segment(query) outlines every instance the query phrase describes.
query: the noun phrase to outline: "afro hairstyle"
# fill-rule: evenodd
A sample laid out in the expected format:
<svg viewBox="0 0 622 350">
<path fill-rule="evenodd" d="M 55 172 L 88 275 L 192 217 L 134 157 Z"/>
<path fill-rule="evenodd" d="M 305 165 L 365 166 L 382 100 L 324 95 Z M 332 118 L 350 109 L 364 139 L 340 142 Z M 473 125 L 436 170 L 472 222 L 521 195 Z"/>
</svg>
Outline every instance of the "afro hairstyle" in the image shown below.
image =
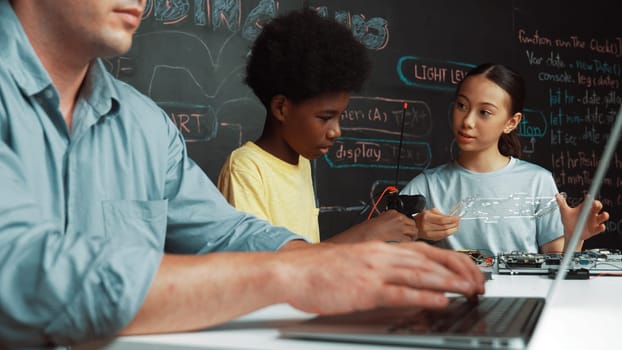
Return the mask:
<svg viewBox="0 0 622 350">
<path fill-rule="evenodd" d="M 355 92 L 361 89 L 370 71 L 370 63 L 366 48 L 356 40 L 348 28 L 334 20 L 322 17 L 309 8 L 275 18 L 266 24 L 254 43 L 247 64 L 245 81 L 267 109 L 274 96 L 281 94 L 296 103 L 328 93 L 347 92 Z"/>
</svg>

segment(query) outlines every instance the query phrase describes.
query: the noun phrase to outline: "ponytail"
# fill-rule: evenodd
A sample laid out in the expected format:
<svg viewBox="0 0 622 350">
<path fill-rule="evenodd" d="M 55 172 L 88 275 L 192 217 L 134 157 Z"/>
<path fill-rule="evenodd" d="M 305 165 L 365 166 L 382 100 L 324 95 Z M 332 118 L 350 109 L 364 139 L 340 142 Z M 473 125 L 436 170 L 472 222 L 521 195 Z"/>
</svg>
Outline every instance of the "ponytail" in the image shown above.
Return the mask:
<svg viewBox="0 0 622 350">
<path fill-rule="evenodd" d="M 498 147 L 501 154 L 505 156 L 511 156 L 515 158 L 520 158 L 522 154 L 522 148 L 520 140 L 515 130 L 514 130 L 507 134 L 503 133 L 499 140 Z"/>
</svg>

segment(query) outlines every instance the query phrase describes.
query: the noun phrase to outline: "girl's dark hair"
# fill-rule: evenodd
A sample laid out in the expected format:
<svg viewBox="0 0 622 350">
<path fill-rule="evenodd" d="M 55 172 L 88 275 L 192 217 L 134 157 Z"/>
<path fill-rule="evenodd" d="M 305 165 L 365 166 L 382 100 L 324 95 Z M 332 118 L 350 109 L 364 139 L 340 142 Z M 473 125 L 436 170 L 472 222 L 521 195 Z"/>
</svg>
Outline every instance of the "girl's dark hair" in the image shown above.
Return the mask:
<svg viewBox="0 0 622 350">
<path fill-rule="evenodd" d="M 457 91 L 461 88 L 462 84 L 468 77 L 482 75 L 506 91 L 510 97 L 510 111 L 513 116 L 516 113 L 522 112 L 524 106 L 525 94 L 525 86 L 523 78 L 514 70 L 502 64 L 484 63 L 472 69 L 459 84 Z M 500 138 L 498 146 L 500 153 L 506 156 L 520 157 L 522 153 L 522 147 L 518 136 L 516 130 L 513 130 L 507 134 L 503 133 Z"/>
</svg>

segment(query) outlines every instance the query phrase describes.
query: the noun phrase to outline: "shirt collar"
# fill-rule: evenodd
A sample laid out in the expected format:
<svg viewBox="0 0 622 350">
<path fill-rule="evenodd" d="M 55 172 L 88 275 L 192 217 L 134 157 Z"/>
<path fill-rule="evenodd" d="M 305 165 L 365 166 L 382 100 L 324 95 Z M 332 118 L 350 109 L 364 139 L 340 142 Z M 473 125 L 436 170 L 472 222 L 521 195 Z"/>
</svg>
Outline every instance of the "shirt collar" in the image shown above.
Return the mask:
<svg viewBox="0 0 622 350">
<path fill-rule="evenodd" d="M 0 1 L 0 38 L 0 59 L 6 63 L 6 68 L 11 74 L 22 91 L 24 93 L 29 96 L 35 95 L 43 90 L 51 84 L 51 79 L 36 55 L 13 9 L 8 1 Z"/>
<path fill-rule="evenodd" d="M 92 107 L 99 116 L 103 116 L 111 113 L 115 113 L 118 109 L 120 104 L 120 100 L 118 92 L 114 85 L 113 78 L 106 69 L 101 59 L 97 59 L 92 63 L 88 73 L 83 88 L 82 86 L 81 98 L 84 98 Z"/>
</svg>

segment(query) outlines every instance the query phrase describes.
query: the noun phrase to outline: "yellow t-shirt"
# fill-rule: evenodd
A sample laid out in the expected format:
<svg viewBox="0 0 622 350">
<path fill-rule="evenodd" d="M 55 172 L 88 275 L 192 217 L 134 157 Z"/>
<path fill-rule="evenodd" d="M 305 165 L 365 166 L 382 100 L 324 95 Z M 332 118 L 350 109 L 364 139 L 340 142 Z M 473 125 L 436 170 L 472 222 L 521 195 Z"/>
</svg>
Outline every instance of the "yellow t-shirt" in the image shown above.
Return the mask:
<svg viewBox="0 0 622 350">
<path fill-rule="evenodd" d="M 320 241 L 318 218 L 319 210 L 316 206 L 311 173 L 310 161 L 304 157 L 300 157 L 297 165 L 290 164 L 276 157 L 262 149 L 254 143 L 249 141 L 231 153 L 220 172 L 217 186 L 229 203 L 238 209 L 255 215 L 268 221 L 276 226 L 283 226 L 315 243 Z"/>
</svg>

